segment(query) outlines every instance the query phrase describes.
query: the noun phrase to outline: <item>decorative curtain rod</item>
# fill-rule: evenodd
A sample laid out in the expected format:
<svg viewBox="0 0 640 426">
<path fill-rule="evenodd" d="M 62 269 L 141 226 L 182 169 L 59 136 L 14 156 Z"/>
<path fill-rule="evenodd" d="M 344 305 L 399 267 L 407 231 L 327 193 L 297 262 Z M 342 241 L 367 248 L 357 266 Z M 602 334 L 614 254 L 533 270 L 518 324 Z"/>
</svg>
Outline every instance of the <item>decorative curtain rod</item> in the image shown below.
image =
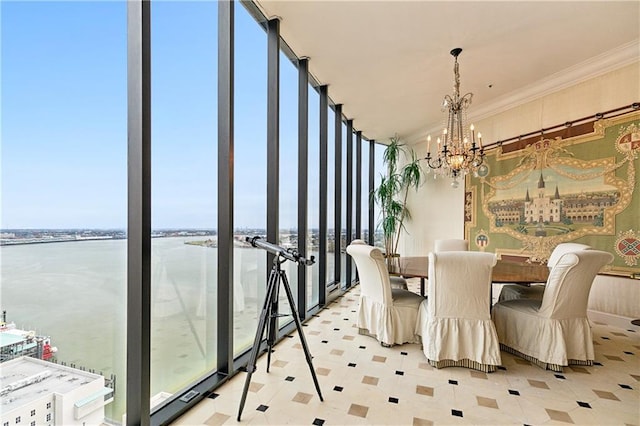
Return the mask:
<svg viewBox="0 0 640 426">
<path fill-rule="evenodd" d="M 553 126 L 506 139 L 498 141 L 485 145 L 485 150 L 496 147 L 498 147 L 511 142 L 520 141 L 529 137 L 537 135 L 544 135 L 544 133 L 554 130 L 567 128 L 571 127 L 575 124 L 582 124 L 585 122 L 598 120 L 606 118 L 612 118 L 626 113 L 632 111 L 640 110 L 640 102 L 635 102 L 631 104 L 604 112 L 574 120 Z"/>
</svg>

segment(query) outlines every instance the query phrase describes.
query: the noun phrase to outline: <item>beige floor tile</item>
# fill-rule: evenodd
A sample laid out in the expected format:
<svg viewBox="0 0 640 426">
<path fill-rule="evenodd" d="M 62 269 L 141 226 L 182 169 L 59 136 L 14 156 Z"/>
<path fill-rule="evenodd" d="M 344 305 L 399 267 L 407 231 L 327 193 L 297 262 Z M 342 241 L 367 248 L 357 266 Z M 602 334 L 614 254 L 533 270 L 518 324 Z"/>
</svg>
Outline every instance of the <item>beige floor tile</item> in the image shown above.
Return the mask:
<svg viewBox="0 0 640 426">
<path fill-rule="evenodd" d="M 398 425 L 489 424 L 493 425 L 528 424 L 569 424 L 563 413 L 576 424 L 640 424 L 640 334 L 596 324 L 593 328 L 597 359 L 603 366 L 565 368 L 561 378 L 556 377 L 556 373 L 543 370 L 508 353 L 501 353 L 505 369 L 488 374 L 457 367 L 436 369 L 428 365 L 419 343 L 384 348 L 372 337 L 361 335 L 354 329 L 359 291 L 357 287 L 310 321 L 304 331 L 324 400 L 319 401 L 297 334 L 293 334 L 274 347 L 270 371 L 266 374 L 266 356 L 257 361 L 257 371 L 253 374 L 241 424 L 279 425 L 284 424 L 312 424 L 315 418 L 324 420 L 325 425 L 354 425 L 365 424 Z M 173 423 L 179 425 L 238 424 L 236 416 L 247 373 L 239 373 L 215 391 L 220 395 L 215 399 L 206 399 Z M 256 410 L 261 404 L 269 407 L 264 413 Z M 462 417 L 452 415 L 452 409 L 461 410 Z M 591 408 L 581 407 L 578 402 L 589 404 Z M 633 389 L 624 389 L 621 384 Z"/>
</svg>

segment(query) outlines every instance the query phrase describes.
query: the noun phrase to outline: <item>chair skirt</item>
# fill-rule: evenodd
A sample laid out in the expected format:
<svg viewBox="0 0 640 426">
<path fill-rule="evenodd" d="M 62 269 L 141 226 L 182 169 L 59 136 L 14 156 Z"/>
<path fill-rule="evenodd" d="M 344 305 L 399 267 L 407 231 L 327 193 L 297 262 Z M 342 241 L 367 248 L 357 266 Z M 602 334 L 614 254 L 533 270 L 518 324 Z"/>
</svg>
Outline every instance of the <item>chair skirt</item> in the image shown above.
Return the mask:
<svg viewBox="0 0 640 426">
<path fill-rule="evenodd" d="M 565 319 L 556 319 L 544 317 L 538 314 L 540 300 L 522 299 L 517 299 L 499 303 L 494 306 L 492 315 L 502 348 L 531 361 L 543 368 L 555 371 L 562 371 L 562 367 L 572 364 L 583 365 L 593 365 L 594 353 L 590 324 L 586 317 Z"/>
<path fill-rule="evenodd" d="M 361 294 L 358 314 L 357 325 L 360 333 L 374 337 L 381 343 L 388 346 L 419 342 L 419 338 L 415 333 L 415 326 L 418 313 L 418 308 L 423 299 L 421 296 L 409 291 L 398 289 L 392 289 L 393 305 L 386 305 Z"/>
<path fill-rule="evenodd" d="M 493 322 L 489 320 L 456 318 L 441 318 L 429 316 L 427 310 L 427 302 L 421 306 L 415 331 L 421 336 L 424 353 L 430 364 L 437 368 L 456 366 L 466 367 L 486 372 L 493 372 L 502 363 L 498 338 Z"/>
</svg>

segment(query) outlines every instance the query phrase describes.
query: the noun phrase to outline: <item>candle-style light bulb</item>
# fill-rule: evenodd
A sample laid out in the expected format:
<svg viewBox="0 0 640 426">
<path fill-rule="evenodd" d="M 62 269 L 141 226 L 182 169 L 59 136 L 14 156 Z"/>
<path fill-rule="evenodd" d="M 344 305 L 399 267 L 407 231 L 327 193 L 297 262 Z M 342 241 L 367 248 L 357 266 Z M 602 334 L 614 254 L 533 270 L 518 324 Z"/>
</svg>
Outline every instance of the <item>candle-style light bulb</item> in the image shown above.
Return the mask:
<svg viewBox="0 0 640 426">
<path fill-rule="evenodd" d="M 481 149 L 482 147 L 482 136 L 480 132 L 478 133 L 479 145 Z"/>
<path fill-rule="evenodd" d="M 431 138 L 431 137 L 429 134 L 427 137 L 427 154 L 431 153 L 430 152 Z"/>
</svg>

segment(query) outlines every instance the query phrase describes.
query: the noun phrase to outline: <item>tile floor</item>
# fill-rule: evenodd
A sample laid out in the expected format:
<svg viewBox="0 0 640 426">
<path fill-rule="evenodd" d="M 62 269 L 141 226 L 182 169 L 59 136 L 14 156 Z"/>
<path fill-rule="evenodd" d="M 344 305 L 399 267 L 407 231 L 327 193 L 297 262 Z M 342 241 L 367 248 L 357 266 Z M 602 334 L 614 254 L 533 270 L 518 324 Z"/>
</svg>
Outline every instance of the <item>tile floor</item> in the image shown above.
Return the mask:
<svg viewBox="0 0 640 426">
<path fill-rule="evenodd" d="M 543 370 L 522 359 L 502 351 L 503 368 L 488 374 L 464 368 L 435 369 L 428 365 L 419 345 L 411 344 L 386 348 L 370 337 L 359 335 L 355 323 L 360 287 L 356 287 L 333 302 L 305 325 L 304 332 L 313 360 L 324 401 L 319 401 L 297 332 L 274 347 L 269 374 L 266 370 L 266 356 L 261 357 L 253 374 L 241 423 L 268 425 L 348 425 L 355 424 L 408 425 L 466 424 L 483 425 L 541 424 L 640 425 L 640 332 L 594 323 L 593 330 L 597 364 L 591 367 L 569 367 L 561 374 Z M 240 373 L 176 421 L 174 425 L 212 425 L 235 424 L 246 373 Z"/>
</svg>

